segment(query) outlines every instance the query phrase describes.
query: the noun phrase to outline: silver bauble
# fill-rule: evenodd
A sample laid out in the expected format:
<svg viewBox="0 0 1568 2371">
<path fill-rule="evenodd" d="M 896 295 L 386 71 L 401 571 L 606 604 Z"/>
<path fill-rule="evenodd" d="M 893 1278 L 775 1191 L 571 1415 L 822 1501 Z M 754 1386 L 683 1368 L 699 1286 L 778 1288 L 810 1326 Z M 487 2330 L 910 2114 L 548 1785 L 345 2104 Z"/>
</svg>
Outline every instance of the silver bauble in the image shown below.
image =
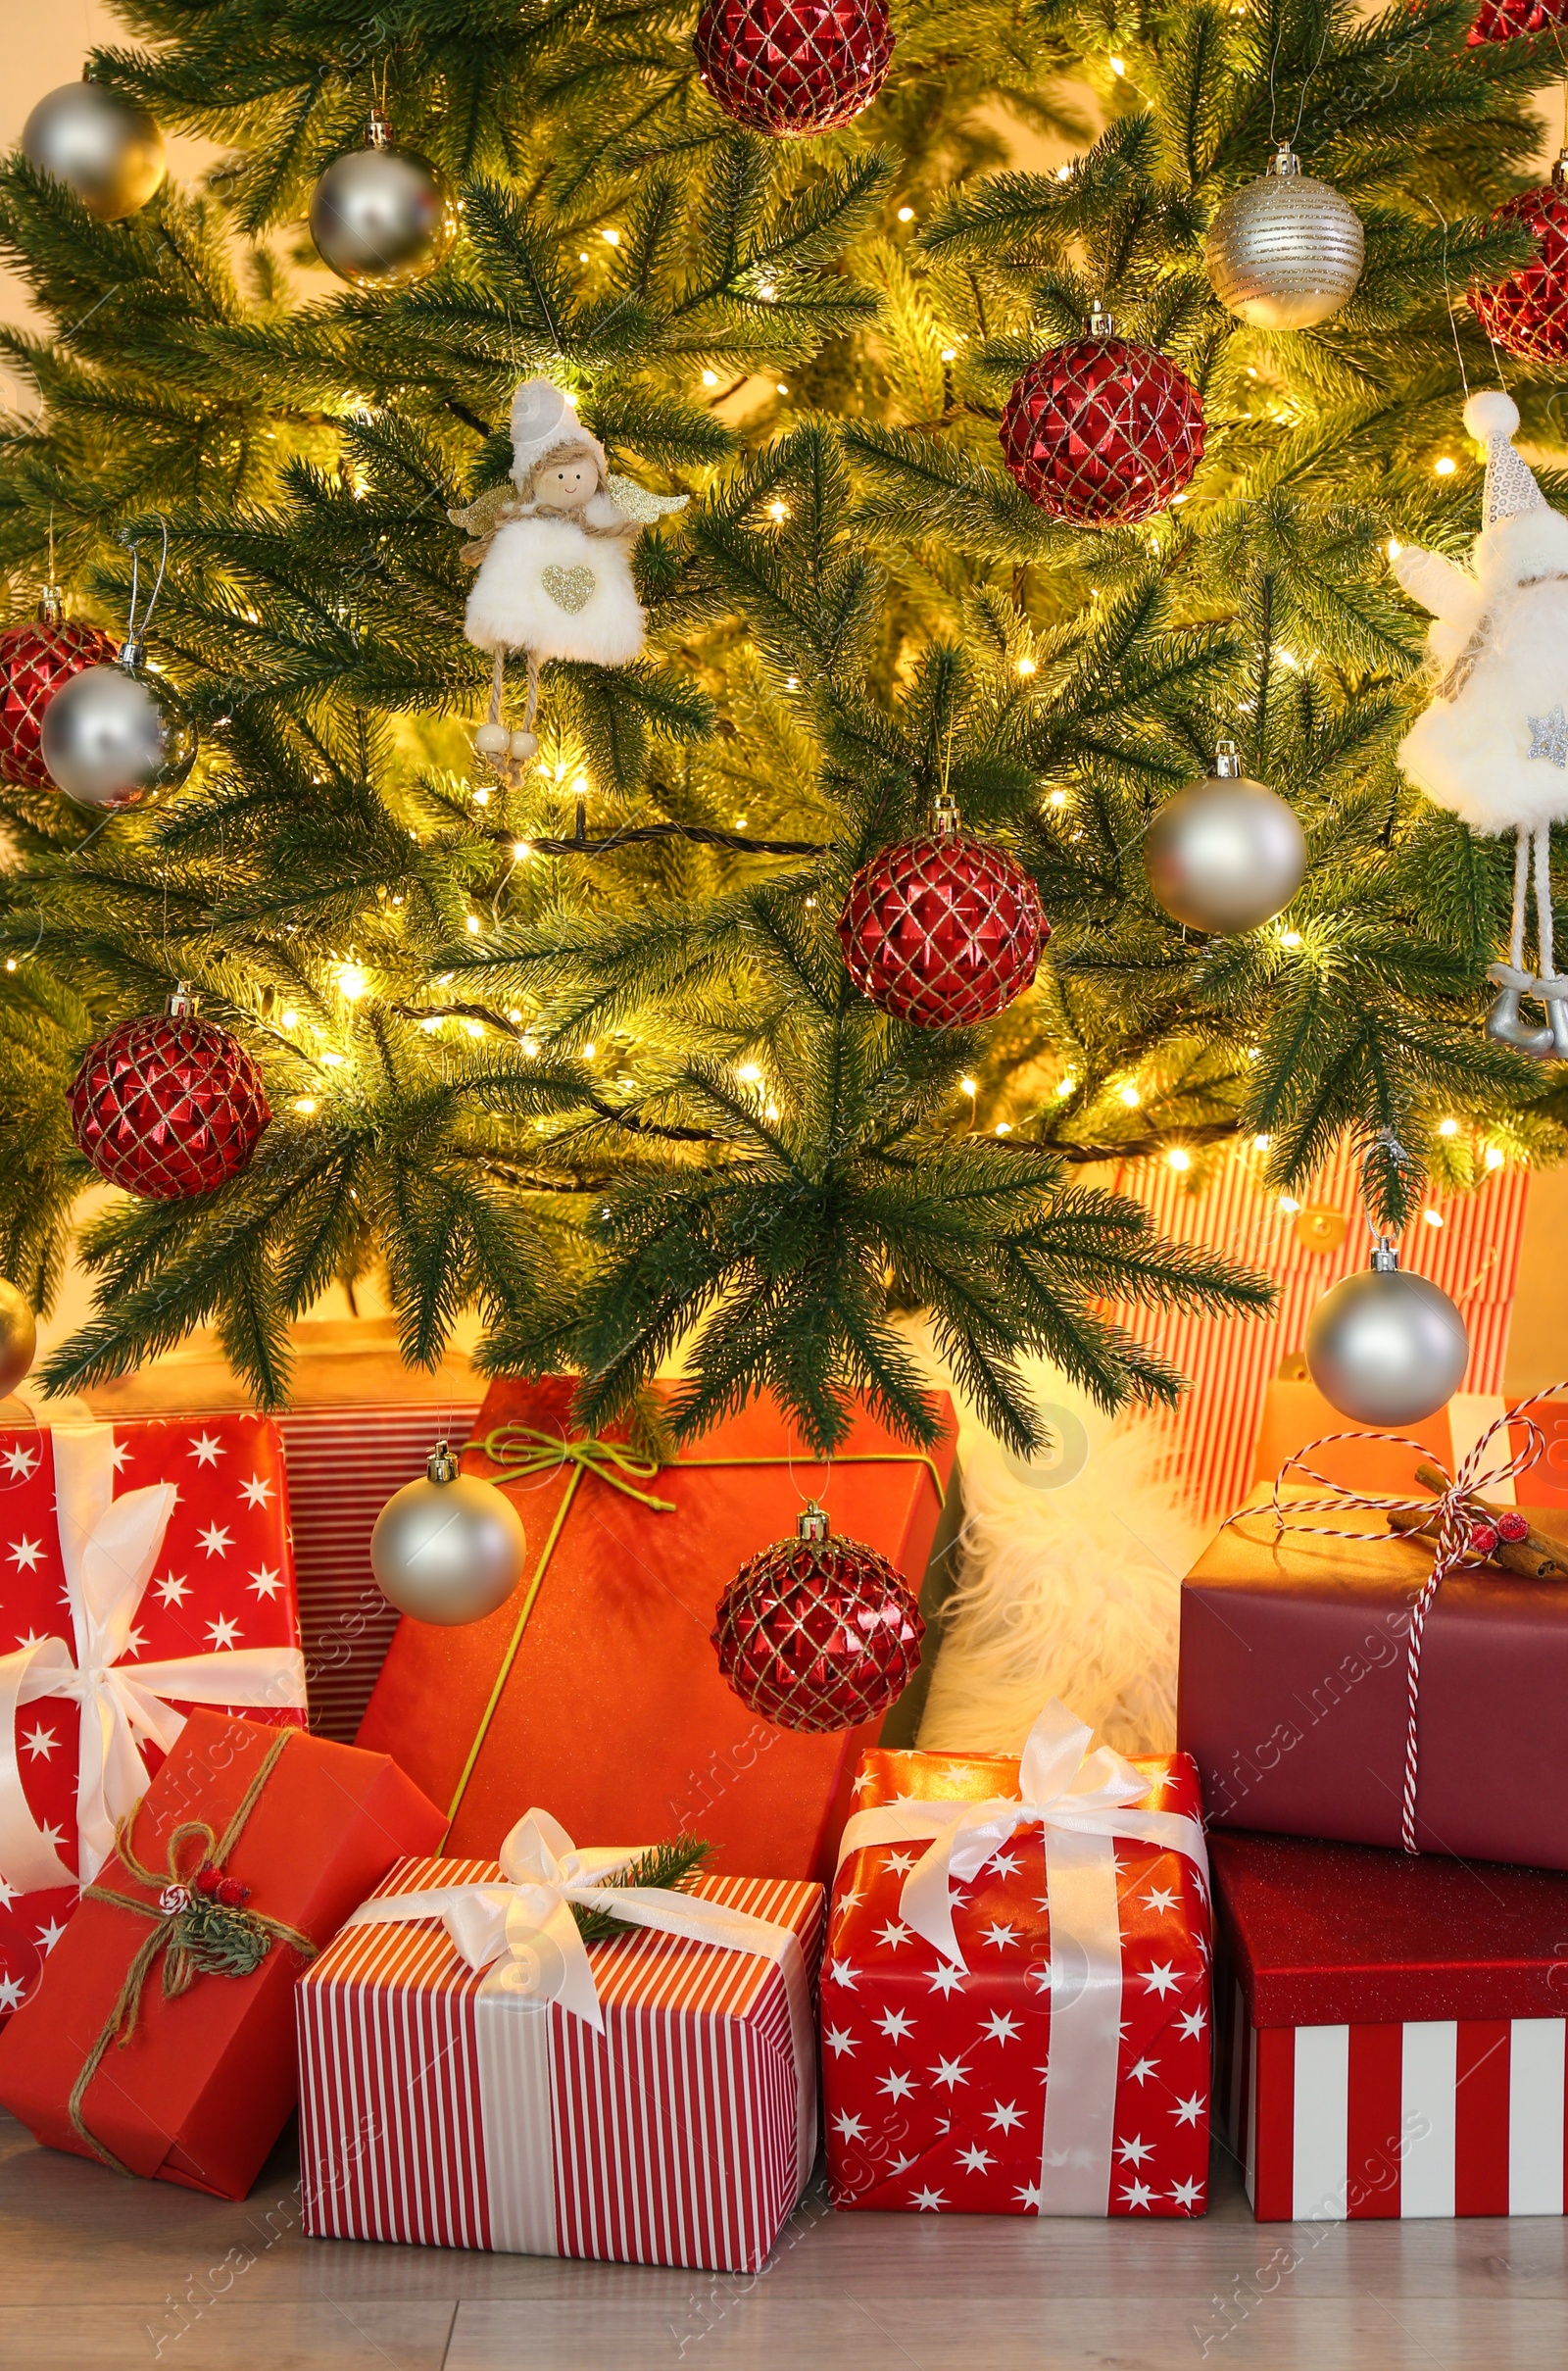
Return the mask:
<svg viewBox="0 0 1568 2371">
<path fill-rule="evenodd" d="M 1224 307 L 1250 324 L 1277 330 L 1302 329 L 1331 318 L 1348 301 L 1358 283 L 1364 261 L 1364 235 L 1360 220 L 1347 199 L 1329 184 L 1302 174 L 1298 161 L 1284 143 L 1263 175 L 1241 186 L 1219 210 L 1205 239 L 1205 265 L 1212 287 Z"/>
<path fill-rule="evenodd" d="M 1465 1323 L 1453 1301 L 1427 1278 L 1400 1270 L 1393 1247 L 1380 1243 L 1370 1268 L 1342 1280 L 1319 1301 L 1308 1323 L 1304 1355 L 1311 1379 L 1334 1408 L 1356 1422 L 1394 1429 L 1419 1421 L 1441 1408 L 1457 1389 L 1468 1363 L 1469 1346 Z"/>
<path fill-rule="evenodd" d="M 434 270 L 451 249 L 458 227 L 458 210 L 442 173 L 421 155 L 393 145 L 384 117 L 371 113 L 363 148 L 341 155 L 324 171 L 313 193 L 309 217 L 312 238 L 321 259 L 335 273 L 359 287 L 394 287 L 416 281 Z"/>
<path fill-rule="evenodd" d="M 21 150 L 31 166 L 69 186 L 90 213 L 105 222 L 119 222 L 139 211 L 164 183 L 167 168 L 163 136 L 153 117 L 93 80 L 84 80 L 52 90 L 33 107 L 22 131 Z"/>
<path fill-rule="evenodd" d="M 97 809 L 132 805 L 152 791 L 177 786 L 189 772 L 197 751 L 197 733 L 168 685 L 160 677 L 142 672 L 136 648 L 128 643 L 116 664 L 88 667 L 53 695 L 45 712 L 41 735 L 42 760 L 56 785 L 76 803 Z"/>
<path fill-rule="evenodd" d="M 0 1279 L 0 1400 L 9 1397 L 30 1370 L 36 1349 L 36 1325 L 33 1311 L 25 1297 L 8 1280 Z"/>
<path fill-rule="evenodd" d="M 1161 808 L 1145 838 L 1146 870 L 1155 899 L 1174 919 L 1209 935 L 1227 935 L 1254 928 L 1282 912 L 1298 890 L 1307 868 L 1307 846 L 1301 827 L 1290 805 L 1266 786 L 1242 774 L 1234 743 L 1220 743 L 1214 774 L 1189 786 Z"/>
<path fill-rule="evenodd" d="M 505 1603 L 522 1576 L 526 1544 L 523 1524 L 512 1503 L 493 1484 L 461 1473 L 445 1443 L 440 1443 L 429 1460 L 426 1478 L 408 1483 L 387 1502 L 376 1520 L 370 1540 L 370 1562 L 376 1582 L 390 1603 L 413 1617 L 432 1624 L 457 1625 L 479 1620 Z"/>
</svg>

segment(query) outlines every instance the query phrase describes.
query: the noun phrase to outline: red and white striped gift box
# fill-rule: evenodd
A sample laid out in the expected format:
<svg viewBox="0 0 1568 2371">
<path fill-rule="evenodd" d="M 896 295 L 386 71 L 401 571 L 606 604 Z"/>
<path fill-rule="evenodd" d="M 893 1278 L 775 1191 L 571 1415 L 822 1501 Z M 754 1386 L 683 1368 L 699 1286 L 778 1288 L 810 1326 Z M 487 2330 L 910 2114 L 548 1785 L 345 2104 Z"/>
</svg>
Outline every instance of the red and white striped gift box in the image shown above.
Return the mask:
<svg viewBox="0 0 1568 2371">
<path fill-rule="evenodd" d="M 1568 2115 L 1568 1876 L 1220 1830 L 1210 1838 L 1224 1961 L 1216 2005 L 1220 2015 L 1218 2102 L 1258 2220 L 1318 2220 L 1562 2213 Z"/>
<path fill-rule="evenodd" d="M 802 2117 L 815 2121 L 814 2086 L 802 2098 L 783 1968 L 767 1959 L 639 1929 L 588 1947 L 606 2030 L 600 2035 L 562 2007 L 501 1997 L 465 1962 L 440 1921 L 346 1927 L 298 1986 L 304 2224 L 310 2234 L 733 2271 L 760 2266 L 801 2193 Z M 813 1987 L 822 1939 L 824 1891 L 812 1883 L 715 1877 L 694 1881 L 692 1891 L 791 1930 Z M 499 1881 L 494 1861 L 421 1860 L 394 1867 L 378 1894 Z"/>
</svg>

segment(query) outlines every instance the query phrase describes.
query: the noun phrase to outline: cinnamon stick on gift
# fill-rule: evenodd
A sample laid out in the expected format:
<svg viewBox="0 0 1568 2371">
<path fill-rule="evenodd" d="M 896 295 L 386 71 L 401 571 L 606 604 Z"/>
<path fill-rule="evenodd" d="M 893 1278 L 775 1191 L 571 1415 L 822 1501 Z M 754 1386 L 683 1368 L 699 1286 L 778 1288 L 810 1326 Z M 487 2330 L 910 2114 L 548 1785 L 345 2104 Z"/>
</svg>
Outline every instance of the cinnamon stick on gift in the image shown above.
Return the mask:
<svg viewBox="0 0 1568 2371">
<path fill-rule="evenodd" d="M 1465 1500 L 1465 1510 L 1471 1525 L 1471 1547 L 1485 1549 L 1486 1560 L 1522 1577 L 1540 1579 L 1568 1571 L 1568 1555 L 1527 1521 L 1516 1538 L 1505 1538 L 1498 1528 L 1499 1517 L 1507 1519 L 1511 1527 L 1521 1519 L 1517 1507 L 1494 1507 L 1477 1496 Z M 1435 1517 L 1415 1510 L 1388 1509 L 1390 1529 L 1404 1534 L 1428 1532 Z M 1448 1479 L 1434 1466 L 1423 1462 L 1416 1468 L 1416 1479 L 1425 1488 L 1440 1495 L 1448 1489 Z"/>
</svg>

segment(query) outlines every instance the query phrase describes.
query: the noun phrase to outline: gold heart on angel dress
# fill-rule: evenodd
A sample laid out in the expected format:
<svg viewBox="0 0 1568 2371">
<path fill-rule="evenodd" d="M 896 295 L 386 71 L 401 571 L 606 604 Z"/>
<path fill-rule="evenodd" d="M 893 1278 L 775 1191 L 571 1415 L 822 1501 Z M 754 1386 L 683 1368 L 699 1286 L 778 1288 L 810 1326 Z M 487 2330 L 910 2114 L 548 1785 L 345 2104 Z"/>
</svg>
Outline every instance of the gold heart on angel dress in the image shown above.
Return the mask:
<svg viewBox="0 0 1568 2371">
<path fill-rule="evenodd" d="M 541 570 L 540 580 L 544 590 L 555 604 L 569 614 L 576 614 L 584 608 L 593 594 L 595 583 L 594 569 L 584 565 L 563 566 L 549 563 Z"/>
</svg>

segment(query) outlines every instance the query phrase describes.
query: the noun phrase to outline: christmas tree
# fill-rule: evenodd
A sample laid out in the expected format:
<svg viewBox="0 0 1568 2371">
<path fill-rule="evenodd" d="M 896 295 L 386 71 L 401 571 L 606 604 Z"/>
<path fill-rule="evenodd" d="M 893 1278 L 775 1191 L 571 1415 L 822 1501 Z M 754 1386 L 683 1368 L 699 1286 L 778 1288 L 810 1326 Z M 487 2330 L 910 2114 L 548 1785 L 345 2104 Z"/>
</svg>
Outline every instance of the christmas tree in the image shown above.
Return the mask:
<svg viewBox="0 0 1568 2371">
<path fill-rule="evenodd" d="M 67 1095 L 86 1047 L 186 982 L 265 1081 L 271 1122 L 226 1183 L 164 1166 L 164 1198 L 117 1197 L 83 1230 L 98 1312 L 46 1371 L 57 1388 L 122 1372 L 208 1322 L 265 1405 L 288 1395 L 288 1323 L 333 1282 L 383 1267 L 410 1360 L 433 1360 L 461 1309 L 478 1307 L 494 1370 L 580 1370 L 584 1418 L 612 1415 L 683 1345 L 682 1431 L 771 1386 L 818 1448 L 841 1438 L 853 1390 L 921 1438 L 931 1423 L 899 1311 L 918 1308 L 990 1422 L 1020 1447 L 1034 1438 L 1016 1360 L 1044 1352 L 1110 1406 L 1180 1389 L 1169 1363 L 1107 1322 L 1104 1302 L 1257 1310 L 1264 1281 L 1158 1239 L 1136 1203 L 1083 1179 L 1091 1164 L 1163 1151 L 1194 1173 L 1234 1138 L 1256 1138 L 1287 1190 L 1348 1129 L 1363 1146 L 1373 1215 L 1400 1226 L 1430 1174 L 1460 1185 L 1499 1159 L 1560 1158 L 1568 1111 L 1556 1070 L 1485 1037 L 1486 970 L 1506 932 L 1511 855 L 1423 801 L 1393 754 L 1420 701 L 1421 620 L 1389 574 L 1391 539 L 1463 552 L 1476 525 L 1482 455 L 1458 430 L 1463 390 L 1496 375 L 1464 291 L 1527 261 L 1529 232 L 1491 212 L 1539 175 L 1535 95 L 1560 69 L 1550 38 L 1469 41 L 1473 0 L 1129 6 L 900 0 L 885 85 L 875 5 L 835 9 L 841 54 L 763 90 L 770 0 L 705 11 L 701 76 L 689 12 L 551 0 L 406 0 L 364 21 L 315 0 L 137 0 L 130 47 L 92 61 L 103 88 L 224 148 L 217 171 L 110 223 L 23 158 L 4 169 L 0 228 L 52 329 L 4 341 L 40 404 L 7 425 L 0 542 L 17 622 L 53 568 L 72 613 L 121 635 L 168 547 L 144 679 L 194 724 L 200 755 L 177 788 L 98 812 L 32 780 L 6 787 L 0 1108 L 4 1270 L 46 1304 L 93 1172 L 74 1140 Z M 644 529 L 612 532 L 648 619 L 641 657 L 496 667 L 463 632 L 474 558 L 514 491 L 513 391 L 533 380 L 571 403 Z M 859 993 L 836 926 L 855 875 L 954 804 L 1013 946 L 960 945 L 982 1020 L 919 1026 Z M 1153 893 L 1144 844 L 1158 811 L 1229 742 L 1305 829 L 1306 880 L 1277 917 L 1228 934 L 1186 927 Z M 1285 140 L 1361 218 L 1366 261 L 1350 299 L 1312 326 L 1256 326 L 1221 305 L 1204 263 L 1212 218 Z M 1097 525 L 1039 501 L 1010 389 L 1045 351 L 1083 337 L 1098 307 L 1166 390 L 1153 454 L 1131 456 Z M 312 193 L 376 109 L 462 201 L 449 253 L 437 219 L 416 273 L 343 286 L 305 271 Z M 1555 441 L 1550 367 L 1508 364 L 1533 450 Z M 798 139 L 739 124 L 713 96 L 791 117 Z M 1012 159 L 1044 138 L 1071 161 L 1025 172 Z"/>
</svg>

